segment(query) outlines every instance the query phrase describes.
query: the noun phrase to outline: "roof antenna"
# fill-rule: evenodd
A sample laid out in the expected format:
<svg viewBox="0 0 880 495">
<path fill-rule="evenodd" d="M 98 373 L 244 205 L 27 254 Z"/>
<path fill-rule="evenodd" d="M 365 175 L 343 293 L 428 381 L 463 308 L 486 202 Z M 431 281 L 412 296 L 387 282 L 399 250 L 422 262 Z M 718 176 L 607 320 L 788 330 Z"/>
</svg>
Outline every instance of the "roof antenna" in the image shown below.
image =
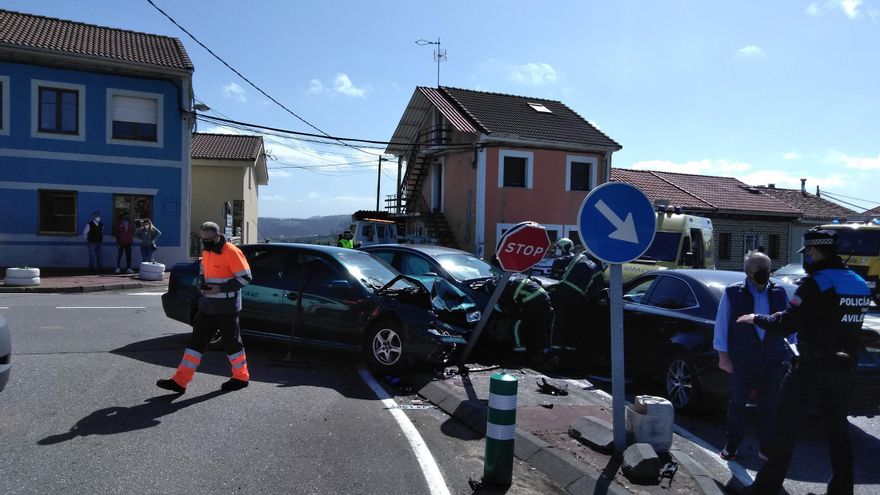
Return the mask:
<svg viewBox="0 0 880 495">
<path fill-rule="evenodd" d="M 430 45 L 437 45 L 437 49 L 433 51 L 434 53 L 433 57 L 437 64 L 437 86 L 439 90 L 440 84 L 440 62 L 447 60 L 446 50 L 440 49 L 441 43 L 439 36 L 436 42 L 423 39 L 418 40 L 414 43 L 421 46 Z"/>
</svg>

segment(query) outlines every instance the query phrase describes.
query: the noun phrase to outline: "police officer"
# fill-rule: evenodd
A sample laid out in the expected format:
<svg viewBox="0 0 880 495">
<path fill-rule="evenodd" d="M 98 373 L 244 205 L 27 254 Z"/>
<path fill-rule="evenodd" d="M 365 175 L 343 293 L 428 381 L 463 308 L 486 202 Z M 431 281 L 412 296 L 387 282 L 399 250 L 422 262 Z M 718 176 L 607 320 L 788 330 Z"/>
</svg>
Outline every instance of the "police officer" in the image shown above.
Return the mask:
<svg viewBox="0 0 880 495">
<path fill-rule="evenodd" d="M 574 256 L 573 252 L 574 244 L 569 238 L 561 238 L 556 243 L 557 247 L 560 251 L 560 256 L 553 261 L 550 272 L 549 277 L 557 280 L 561 279 Z"/>
<path fill-rule="evenodd" d="M 345 230 L 343 233 L 342 238 L 338 240 L 337 247 L 340 247 L 352 249 L 354 248 L 353 237 L 351 230 Z"/>
<path fill-rule="evenodd" d="M 782 385 L 773 437 L 769 447 L 768 461 L 757 474 L 755 481 L 744 493 L 750 494 L 777 494 L 787 473 L 800 421 L 814 400 L 818 398 L 826 427 L 833 475 L 826 486 L 828 495 L 852 494 L 854 486 L 853 457 L 847 418 L 849 391 L 859 351 L 858 334 L 870 304 L 870 292 L 864 280 L 845 266 L 837 255 L 836 233 L 828 230 L 811 230 L 804 234 L 802 251 L 804 268 L 807 273 L 786 310 L 772 315 L 748 314 L 737 318 L 738 323 L 752 323 L 770 332 L 785 334 L 798 331 L 799 363 L 787 374 Z"/>
<path fill-rule="evenodd" d="M 554 288 L 551 297 L 552 304 L 556 314 L 553 331 L 553 348 L 572 351 L 585 342 L 586 334 L 578 331 L 588 324 L 592 327 L 607 328 L 604 308 L 599 308 L 604 292 L 605 286 L 602 265 L 593 260 L 584 252 L 573 258 L 560 279 L 560 284 Z"/>
</svg>

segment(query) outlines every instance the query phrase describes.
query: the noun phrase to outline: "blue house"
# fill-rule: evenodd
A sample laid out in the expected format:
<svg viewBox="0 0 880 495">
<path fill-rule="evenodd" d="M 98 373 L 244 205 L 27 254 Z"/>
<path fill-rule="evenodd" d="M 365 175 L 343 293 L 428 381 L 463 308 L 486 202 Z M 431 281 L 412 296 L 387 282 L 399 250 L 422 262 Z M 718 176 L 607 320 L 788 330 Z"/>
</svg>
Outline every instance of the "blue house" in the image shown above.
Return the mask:
<svg viewBox="0 0 880 495">
<path fill-rule="evenodd" d="M 88 254 L 83 232 L 93 212 L 100 212 L 105 228 L 103 253 L 104 267 L 115 266 L 116 251 L 112 231 L 117 219 L 125 212 L 135 219 L 149 218 L 162 233 L 155 258 L 167 264 L 187 259 L 189 236 L 190 148 L 192 127 L 192 63 L 179 39 L 15 12 L 0 10 L 0 213 L 0 266 L 88 266 Z"/>
</svg>

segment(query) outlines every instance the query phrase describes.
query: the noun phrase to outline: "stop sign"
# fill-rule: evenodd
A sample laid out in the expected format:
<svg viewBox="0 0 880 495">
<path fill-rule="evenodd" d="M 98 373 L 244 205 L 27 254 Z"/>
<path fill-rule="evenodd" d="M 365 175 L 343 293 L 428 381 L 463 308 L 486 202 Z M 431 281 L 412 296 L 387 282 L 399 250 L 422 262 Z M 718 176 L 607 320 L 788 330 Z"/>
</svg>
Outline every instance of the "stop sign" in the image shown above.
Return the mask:
<svg viewBox="0 0 880 495">
<path fill-rule="evenodd" d="M 520 272 L 527 270 L 539 262 L 546 254 L 551 242 L 544 227 L 534 222 L 521 222 L 503 234 L 499 240 L 496 250 L 496 255 L 502 270 Z"/>
</svg>

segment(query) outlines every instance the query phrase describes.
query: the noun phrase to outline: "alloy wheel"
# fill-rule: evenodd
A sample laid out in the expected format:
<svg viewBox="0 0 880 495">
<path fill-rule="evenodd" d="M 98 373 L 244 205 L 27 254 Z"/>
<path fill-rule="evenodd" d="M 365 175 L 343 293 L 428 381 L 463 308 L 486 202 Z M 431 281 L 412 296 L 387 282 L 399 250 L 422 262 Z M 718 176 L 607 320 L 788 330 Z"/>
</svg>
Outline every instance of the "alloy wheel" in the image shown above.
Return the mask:
<svg viewBox="0 0 880 495">
<path fill-rule="evenodd" d="M 694 378 L 693 371 L 688 363 L 681 359 L 674 359 L 669 365 L 667 369 L 666 380 L 666 389 L 669 399 L 677 408 L 682 409 L 687 407 L 693 399 L 693 386 Z"/>
<path fill-rule="evenodd" d="M 383 366 L 392 366 L 399 360 L 402 353 L 402 345 L 400 336 L 393 330 L 389 328 L 383 328 L 376 333 L 372 342 L 372 348 L 375 359 Z"/>
</svg>

